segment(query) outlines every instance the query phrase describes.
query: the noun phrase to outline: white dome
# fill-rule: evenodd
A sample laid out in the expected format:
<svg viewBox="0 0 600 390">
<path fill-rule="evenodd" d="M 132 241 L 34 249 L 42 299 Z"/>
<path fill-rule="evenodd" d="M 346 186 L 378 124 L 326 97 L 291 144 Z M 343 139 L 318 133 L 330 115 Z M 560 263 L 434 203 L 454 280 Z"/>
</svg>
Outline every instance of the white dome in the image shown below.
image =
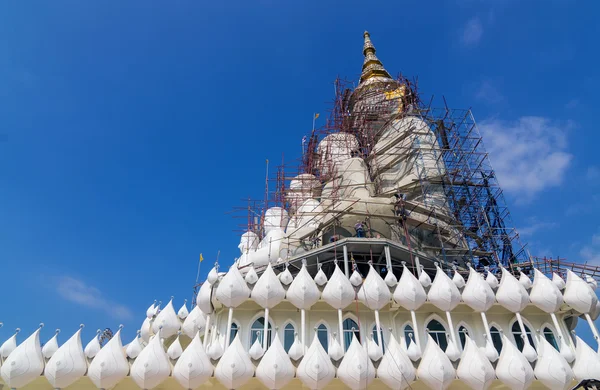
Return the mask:
<svg viewBox="0 0 600 390">
<path fill-rule="evenodd" d="M 324 138 L 318 145 L 317 152 L 320 156 L 320 170 L 323 175 L 327 175 L 334 172 L 340 163 L 352 157 L 354 151 L 359 150 L 359 145 L 358 141 L 354 135 L 347 133 L 333 133 Z"/>
</svg>

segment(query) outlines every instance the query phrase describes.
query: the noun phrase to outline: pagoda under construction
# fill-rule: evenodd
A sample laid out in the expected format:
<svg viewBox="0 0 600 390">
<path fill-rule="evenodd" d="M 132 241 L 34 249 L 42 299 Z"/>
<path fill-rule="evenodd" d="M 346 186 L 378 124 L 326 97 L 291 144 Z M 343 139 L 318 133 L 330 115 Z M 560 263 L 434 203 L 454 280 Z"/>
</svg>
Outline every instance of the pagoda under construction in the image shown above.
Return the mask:
<svg viewBox="0 0 600 390">
<path fill-rule="evenodd" d="M 157 301 L 148 308 L 137 337 L 124 347 L 119 329 L 101 347 L 99 334 L 83 348 L 80 329 L 59 348 L 57 334 L 41 348 L 39 329 L 19 345 L 16 334 L 0 346 L 1 378 L 7 388 L 56 389 L 176 389 L 217 388 L 221 389 L 380 388 L 403 389 L 571 388 L 580 383 L 591 386 L 600 378 L 599 336 L 594 321 L 600 314 L 596 268 L 561 260 L 533 258 L 519 239 L 471 111 L 434 107 L 419 96 L 417 83 L 402 76 L 393 78 L 378 58 L 368 31 L 364 33 L 362 74 L 357 84 L 336 79 L 334 103 L 323 127 L 314 127 L 302 140 L 302 156 L 298 163 L 278 166 L 274 179 L 267 180 L 264 199 L 249 202 L 243 209 L 244 225 L 239 244 L 240 255 L 225 273 L 216 265 L 196 288 L 193 309 L 189 312 L 185 304 L 176 312 L 172 298 L 163 308 Z M 579 320 L 587 322 L 595 338 L 590 346 L 573 331 Z"/>
</svg>

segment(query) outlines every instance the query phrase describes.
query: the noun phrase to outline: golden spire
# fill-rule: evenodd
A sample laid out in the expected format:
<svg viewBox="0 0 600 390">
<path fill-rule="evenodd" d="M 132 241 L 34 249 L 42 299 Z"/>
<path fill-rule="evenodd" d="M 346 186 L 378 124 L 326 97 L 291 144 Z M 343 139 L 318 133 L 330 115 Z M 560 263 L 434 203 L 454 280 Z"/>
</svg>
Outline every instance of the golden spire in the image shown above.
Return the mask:
<svg viewBox="0 0 600 390">
<path fill-rule="evenodd" d="M 360 80 L 361 83 L 370 78 L 377 76 L 389 78 L 391 79 L 391 77 L 384 67 L 380 60 L 375 55 L 376 50 L 370 39 L 370 35 L 367 30 L 364 33 L 364 41 L 363 54 L 365 58 L 363 63 L 362 72 Z"/>
</svg>

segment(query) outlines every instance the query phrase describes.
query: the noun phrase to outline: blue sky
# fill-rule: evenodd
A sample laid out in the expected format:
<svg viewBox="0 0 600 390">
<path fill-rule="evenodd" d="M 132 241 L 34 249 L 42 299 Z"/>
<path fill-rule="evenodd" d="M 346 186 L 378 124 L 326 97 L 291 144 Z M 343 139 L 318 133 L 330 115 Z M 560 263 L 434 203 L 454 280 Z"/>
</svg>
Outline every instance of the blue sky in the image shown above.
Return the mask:
<svg viewBox="0 0 600 390">
<path fill-rule="evenodd" d="M 146 307 L 155 299 L 166 301 L 174 294 L 177 308 L 191 294 L 199 252 L 205 253 L 204 275 L 220 249 L 223 268 L 237 256 L 238 222 L 227 213 L 248 197 L 260 198 L 264 190 L 264 161 L 299 158 L 302 136 L 310 130 L 312 112 L 325 112 L 333 95 L 332 81 L 339 75 L 357 80 L 362 62 L 362 33 L 367 28 L 388 71 L 418 77 L 422 96 L 445 96 L 450 107 L 472 107 L 518 228 L 533 255 L 561 256 L 577 261 L 600 262 L 600 161 L 592 146 L 600 141 L 594 116 L 600 82 L 597 70 L 598 5 L 574 6 L 570 1 L 447 1 L 436 5 L 411 2 L 304 2 L 256 1 L 251 2 L 149 1 L 98 2 L 66 1 L 2 2 L 0 6 L 0 186 L 0 254 L 3 294 L 1 341 L 19 326 L 26 335 L 42 320 L 47 325 L 42 339 L 48 339 L 57 326 L 68 336 L 84 322 L 86 340 L 99 328 L 123 325 L 127 342 L 141 325 Z"/>
</svg>

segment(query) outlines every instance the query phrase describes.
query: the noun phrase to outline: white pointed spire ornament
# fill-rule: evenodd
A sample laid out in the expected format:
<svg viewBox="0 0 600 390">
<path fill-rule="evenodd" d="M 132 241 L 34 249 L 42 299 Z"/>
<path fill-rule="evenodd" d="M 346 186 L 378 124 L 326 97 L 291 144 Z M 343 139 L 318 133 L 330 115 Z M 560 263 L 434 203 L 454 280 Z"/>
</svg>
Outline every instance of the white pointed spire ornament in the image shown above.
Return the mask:
<svg viewBox="0 0 600 390">
<path fill-rule="evenodd" d="M 573 371 L 565 359 L 553 346 L 549 344 L 545 337 L 538 337 L 539 343 L 538 341 L 539 356 L 535 366 L 534 373 L 536 378 L 549 389 L 561 389 L 565 390 L 572 387 L 570 385 L 574 378 Z"/>
<path fill-rule="evenodd" d="M 339 267 L 336 260 L 334 262 L 334 271 L 322 292 L 321 296 L 324 301 L 338 311 L 338 323 L 340 336 L 343 334 L 343 317 L 342 310 L 350 304 L 354 299 L 356 295 L 354 288 L 346 276 Z"/>
<path fill-rule="evenodd" d="M 131 366 L 131 377 L 141 389 L 151 389 L 157 386 L 165 380 L 171 374 L 171 367 L 169 357 L 165 351 L 161 341 L 162 333 L 162 329 L 150 340 L 148 345 L 144 348 Z"/>
<path fill-rule="evenodd" d="M 179 358 L 183 352 L 183 349 L 181 345 L 179 337 L 180 335 L 178 334 L 174 341 L 170 345 L 167 350 L 167 355 L 168 355 L 170 359 L 175 360 Z"/>
<path fill-rule="evenodd" d="M 527 275 L 522 272 L 520 268 L 519 269 L 519 283 L 521 283 L 526 290 L 530 289 L 532 287 L 532 283 L 531 279 Z"/>
<path fill-rule="evenodd" d="M 239 338 L 239 331 L 236 336 L 219 361 L 215 369 L 214 375 L 227 389 L 235 389 L 245 384 L 254 374 L 254 367 L 247 353 L 243 347 Z"/>
<path fill-rule="evenodd" d="M 217 300 L 227 307 L 231 307 L 235 308 L 245 301 L 250 295 L 250 290 L 236 265 L 234 263 L 229 270 L 221 280 L 216 290 L 216 296 Z M 206 312 L 202 307 L 201 306 L 201 311 Z"/>
<path fill-rule="evenodd" d="M 208 283 L 212 285 L 213 284 L 218 281 L 218 264 L 215 264 L 215 265 L 209 272 L 207 276 L 207 279 Z"/>
<path fill-rule="evenodd" d="M 579 381 L 591 378 L 600 378 L 600 358 L 598 354 L 578 336 L 575 336 L 576 354 L 575 362 L 572 367 L 575 378 Z"/>
<path fill-rule="evenodd" d="M 411 360 L 416 362 L 416 361 L 420 359 L 422 355 L 421 350 L 419 346 L 416 342 L 414 337 L 412 333 L 409 333 L 410 344 L 409 345 L 407 349 L 407 355 Z"/>
<path fill-rule="evenodd" d="M 460 356 L 460 352 L 451 337 L 449 337 L 445 353 L 452 362 L 457 361 Z"/>
<path fill-rule="evenodd" d="M 495 301 L 494 293 L 490 285 L 484 280 L 482 275 L 475 271 L 469 264 L 469 275 L 468 280 L 462 293 L 462 300 L 475 311 L 480 313 L 485 331 L 486 337 L 486 345 L 485 349 L 487 358 L 492 362 L 495 362 L 499 356 L 497 351 L 493 346 L 490 329 L 486 314 L 486 311 L 492 307 Z"/>
<path fill-rule="evenodd" d="M 521 332 L 521 336 L 524 342 L 523 355 L 531 362 L 535 361 L 536 357 L 536 353 L 527 336 L 523 320 L 522 321 L 521 311 L 527 306 L 530 301 L 529 296 L 525 288 L 511 273 L 501 266 L 502 276 L 498 289 L 496 292 L 496 299 L 501 306 L 515 313 Z"/>
<path fill-rule="evenodd" d="M 157 300 L 154 300 L 154 303 L 147 308 L 146 314 L 147 318 L 152 318 L 155 314 Z"/>
<path fill-rule="evenodd" d="M 441 310 L 448 312 L 452 310 L 460 303 L 461 295 L 457 287 L 436 262 L 435 266 L 436 268 L 436 274 L 427 296 L 430 302 L 432 303 Z"/>
<path fill-rule="evenodd" d="M 439 266 L 437 262 L 435 264 L 436 270 L 436 274 L 428 293 L 428 300 L 441 310 L 445 311 L 448 323 L 451 343 L 447 344 L 449 348 L 446 352 L 451 360 L 454 361 L 460 356 L 457 347 L 458 343 L 454 329 L 451 312 L 460 302 L 461 296 L 460 292 L 455 284 L 443 270 Z"/>
<path fill-rule="evenodd" d="M 174 309 L 173 304 L 173 298 L 172 296 L 169 302 L 164 309 L 159 312 L 152 324 L 152 330 L 156 335 L 161 329 L 161 336 L 164 338 L 168 338 L 174 335 L 179 331 L 181 327 L 181 323 Z"/>
<path fill-rule="evenodd" d="M 213 360 L 217 360 L 223 356 L 224 350 L 222 345 L 219 331 L 215 331 L 215 336 L 212 341 L 208 349 L 207 353 L 209 357 Z"/>
<path fill-rule="evenodd" d="M 492 289 L 494 290 L 499 287 L 499 282 L 495 275 L 494 274 L 490 272 L 489 267 L 484 267 L 484 268 L 487 273 L 487 275 L 485 279 Z"/>
<path fill-rule="evenodd" d="M 208 315 L 210 315 L 213 311 L 212 301 L 211 303 L 213 292 L 213 288 L 211 284 L 207 282 L 203 282 L 198 293 L 196 303 L 202 312 Z M 219 286 L 223 285 L 223 280 L 220 281 Z"/>
<path fill-rule="evenodd" d="M 583 314 L 586 319 L 591 330 L 598 344 L 598 348 L 600 349 L 600 336 L 596 327 L 589 313 L 595 310 L 596 305 L 598 302 L 598 298 L 591 286 L 580 277 L 570 270 L 567 270 L 567 280 L 565 289 L 563 293 L 564 302 L 576 311 Z"/>
<path fill-rule="evenodd" d="M 80 329 L 55 352 L 47 363 L 44 370 L 44 374 L 53 388 L 57 389 L 66 388 L 85 375 L 87 368 L 87 361 L 83 351 L 81 339 L 81 332 L 84 326 L 80 324 Z"/>
<path fill-rule="evenodd" d="M 431 284 L 431 279 L 429 275 L 424 271 L 424 266 L 420 264 L 420 268 L 419 281 L 424 288 L 426 288 L 430 286 Z"/>
<path fill-rule="evenodd" d="M 375 377 L 375 369 L 365 350 L 359 342 L 354 333 L 352 335 L 352 341 L 341 362 L 338 368 L 337 377 L 349 387 L 354 390 L 363 389 L 367 388 L 374 379 Z"/>
<path fill-rule="evenodd" d="M 301 331 L 300 329 L 301 341 L 303 348 L 306 344 L 306 319 L 305 312 L 313 305 L 317 302 L 321 294 L 315 282 L 306 269 L 306 262 L 302 261 L 302 267 L 290 285 L 286 293 L 286 299 L 292 303 L 296 307 L 300 309 L 301 313 Z"/>
<path fill-rule="evenodd" d="M 388 287 L 392 288 L 398 284 L 398 280 L 397 279 L 393 273 L 391 269 L 388 271 L 384 280 Z"/>
<path fill-rule="evenodd" d="M 575 355 L 571 348 L 566 342 L 561 328 L 558 322 L 555 312 L 558 311 L 563 303 L 563 297 L 557 285 L 537 269 L 534 269 L 534 279 L 529 296 L 532 303 L 542 310 L 550 315 L 559 335 L 560 352 L 565 359 L 570 363 L 574 360 Z"/>
<path fill-rule="evenodd" d="M 6 359 L 10 354 L 17 346 L 17 342 L 16 337 L 19 332 L 20 332 L 20 328 L 17 328 L 14 334 L 0 346 L 0 362 Z"/>
<path fill-rule="evenodd" d="M 264 308 L 272 308 L 281 302 L 285 297 L 286 292 L 277 276 L 274 272 L 271 265 L 269 264 L 256 283 L 251 293 L 251 298 Z"/>
<path fill-rule="evenodd" d="M 143 340 L 147 343 L 150 339 L 150 337 L 152 334 L 152 320 L 148 318 L 145 318 L 140 329 L 140 335 L 142 339 Z"/>
<path fill-rule="evenodd" d="M 495 371 L 489 360 L 481 350 L 477 346 L 473 340 L 467 335 L 465 335 L 465 345 L 462 356 L 457 368 L 457 377 L 466 384 L 473 390 L 485 390 L 490 386 L 495 378 Z"/>
<path fill-rule="evenodd" d="M 186 389 L 195 389 L 204 383 L 209 380 L 214 370 L 209 358 L 205 351 L 200 338 L 200 333 L 197 332 L 188 346 L 183 352 L 177 361 L 173 369 L 173 377 Z"/>
<path fill-rule="evenodd" d="M 363 281 L 362 277 L 358 271 L 356 267 L 355 268 L 349 279 L 350 283 L 355 287 L 357 287 L 361 285 Z"/>
<path fill-rule="evenodd" d="M 296 371 L 297 377 L 301 380 L 303 384 L 311 389 L 318 390 L 324 389 L 331 381 L 335 376 L 335 368 L 326 352 L 319 341 L 317 332 L 316 331 L 313 340 L 304 357 L 300 363 Z"/>
<path fill-rule="evenodd" d="M 260 333 L 260 332 L 257 331 L 257 336 L 254 342 L 250 348 L 248 352 L 249 355 L 251 359 L 256 360 L 260 359 L 264 354 L 264 349 L 262 348 L 262 344 L 259 337 Z"/>
<path fill-rule="evenodd" d="M 358 299 L 369 308 L 374 311 L 378 340 L 382 340 L 381 322 L 380 319 L 379 311 L 390 302 L 391 294 L 388 287 L 385 282 L 369 261 L 369 270 L 366 278 L 359 290 L 357 294 Z M 373 351 L 380 359 L 383 354 L 383 346 L 375 344 L 373 345 L 381 351 L 377 353 Z"/>
<path fill-rule="evenodd" d="M 98 329 L 95 336 L 94 337 L 86 346 L 84 350 L 85 356 L 89 359 L 93 359 L 101 349 L 100 343 L 99 342 L 99 338 L 101 333 L 101 329 Z"/>
<path fill-rule="evenodd" d="M 40 324 L 40 326 L 24 341 L 15 348 L 3 363 L 0 369 L 0 373 L 5 384 L 10 388 L 19 388 L 27 385 L 41 375 L 44 369 L 45 360 L 42 354 L 42 349 L 40 343 L 40 338 L 39 333 L 44 324 Z"/>
<path fill-rule="evenodd" d="M 322 270 L 321 266 L 319 264 L 319 268 L 317 274 L 316 274 L 314 279 L 315 283 L 319 286 L 324 286 L 327 282 L 327 278 L 325 274 Z"/>
<path fill-rule="evenodd" d="M 417 374 L 418 378 L 426 384 L 431 389 L 446 389 L 455 378 L 455 370 L 450 360 L 428 333 L 427 338 L 427 343 L 420 363 L 418 367 Z"/>
<path fill-rule="evenodd" d="M 141 340 L 140 335 L 141 331 L 138 330 L 137 333 L 136 337 L 127 345 L 126 350 L 126 355 L 131 359 L 135 359 L 140 353 L 142 351 L 144 347 L 142 345 L 140 341 Z"/>
<path fill-rule="evenodd" d="M 560 275 L 559 275 L 555 272 L 553 272 L 552 278 L 552 282 L 556 285 L 559 290 L 563 290 L 564 289 L 566 285 L 565 282 Z"/>
<path fill-rule="evenodd" d="M 368 339 L 366 343 L 366 351 L 369 358 L 374 362 L 378 361 L 382 358 L 383 354 L 383 348 L 376 343 L 373 338 L 373 335 L 369 335 Z"/>
<path fill-rule="evenodd" d="M 122 326 L 120 326 L 118 331 L 114 335 L 95 356 L 89 366 L 87 375 L 98 389 L 106 389 L 111 388 L 127 376 L 130 368 L 125 354 L 121 340 L 121 332 Z"/>
<path fill-rule="evenodd" d="M 294 336 L 294 341 L 291 346 L 288 352 L 289 357 L 293 360 L 297 360 L 301 359 L 304 355 L 304 347 L 300 341 L 298 335 L 297 331 Z"/>
<path fill-rule="evenodd" d="M 393 295 L 393 299 L 411 313 L 412 327 L 415 331 L 415 336 L 416 342 L 411 351 L 411 359 L 416 360 L 420 358 L 422 349 L 418 332 L 418 328 L 415 311 L 419 309 L 427 299 L 427 295 L 422 285 L 412 273 L 408 269 L 405 262 L 402 262 L 403 270 L 398 284 Z"/>
<path fill-rule="evenodd" d="M 272 344 L 262 358 L 256 369 L 256 377 L 269 389 L 280 389 L 289 383 L 294 378 L 295 372 L 295 368 L 279 339 L 278 333 L 276 332 Z"/>
<path fill-rule="evenodd" d="M 177 313 L 177 315 L 181 320 L 185 320 L 189 314 L 189 312 L 186 305 L 187 301 L 187 299 L 185 299 L 183 304 Z"/>
<path fill-rule="evenodd" d="M 194 306 L 194 307 L 183 323 L 181 330 L 184 334 L 193 339 L 196 333 L 204 331 L 206 324 L 206 320 L 204 315 L 198 306 Z"/>
<path fill-rule="evenodd" d="M 328 350 L 327 352 L 329 356 L 333 361 L 337 361 L 341 359 L 344 355 L 344 350 L 337 339 L 337 332 L 333 332 L 332 337 L 329 343 L 328 344 Z"/>
<path fill-rule="evenodd" d="M 45 359 L 50 359 L 54 353 L 58 350 L 58 342 L 57 338 L 59 333 L 60 333 L 60 329 L 56 329 L 55 333 L 51 339 L 42 347 L 42 355 L 43 355 Z"/>
<path fill-rule="evenodd" d="M 281 283 L 286 286 L 293 282 L 293 277 L 291 273 L 288 268 L 287 263 L 285 269 L 285 270 L 278 275 L 278 277 Z"/>
<path fill-rule="evenodd" d="M 390 333 L 390 338 L 386 350 L 377 369 L 377 375 L 389 388 L 402 390 L 406 388 L 415 380 L 416 372 L 411 361 L 402 348 L 396 340 L 392 333 Z"/>
<path fill-rule="evenodd" d="M 258 276 L 253 266 L 251 265 L 246 274 L 244 278 L 247 284 L 251 285 L 255 284 L 258 280 Z"/>
<path fill-rule="evenodd" d="M 502 348 L 498 362 L 496 366 L 496 375 L 505 385 L 514 390 L 523 390 L 528 388 L 532 383 L 534 379 L 534 373 L 531 365 L 526 358 L 506 336 L 502 334 Z"/>
<path fill-rule="evenodd" d="M 452 280 L 458 289 L 462 289 L 465 285 L 465 281 L 463 277 L 458 271 L 457 267 L 454 264 L 453 268 L 454 274 Z"/>
</svg>

